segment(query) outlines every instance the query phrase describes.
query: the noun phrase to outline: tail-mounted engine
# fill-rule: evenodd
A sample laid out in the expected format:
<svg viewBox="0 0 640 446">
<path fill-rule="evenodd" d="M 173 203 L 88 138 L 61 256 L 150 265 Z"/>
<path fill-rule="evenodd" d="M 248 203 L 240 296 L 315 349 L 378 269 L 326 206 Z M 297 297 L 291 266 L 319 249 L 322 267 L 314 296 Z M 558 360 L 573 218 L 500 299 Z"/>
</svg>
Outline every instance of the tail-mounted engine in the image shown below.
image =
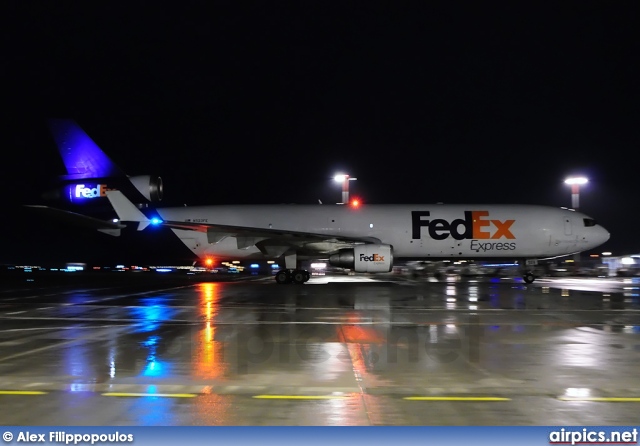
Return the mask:
<svg viewBox="0 0 640 446">
<path fill-rule="evenodd" d="M 148 200 L 152 202 L 162 201 L 163 195 L 163 183 L 161 177 L 152 177 L 149 175 L 143 175 L 139 176 L 128 177 L 133 186 Z"/>
</svg>

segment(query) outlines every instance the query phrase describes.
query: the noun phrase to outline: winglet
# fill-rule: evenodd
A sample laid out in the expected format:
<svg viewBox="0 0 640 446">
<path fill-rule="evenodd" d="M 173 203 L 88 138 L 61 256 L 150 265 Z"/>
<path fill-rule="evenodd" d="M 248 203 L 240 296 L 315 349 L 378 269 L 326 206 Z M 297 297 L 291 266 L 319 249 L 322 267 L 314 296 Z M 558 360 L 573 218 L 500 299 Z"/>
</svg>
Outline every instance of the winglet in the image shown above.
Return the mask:
<svg viewBox="0 0 640 446">
<path fill-rule="evenodd" d="M 144 215 L 132 202 L 125 197 L 121 191 L 117 190 L 110 190 L 105 192 L 118 217 L 122 221 L 139 222 L 138 231 L 145 229 L 152 221 Z"/>
</svg>

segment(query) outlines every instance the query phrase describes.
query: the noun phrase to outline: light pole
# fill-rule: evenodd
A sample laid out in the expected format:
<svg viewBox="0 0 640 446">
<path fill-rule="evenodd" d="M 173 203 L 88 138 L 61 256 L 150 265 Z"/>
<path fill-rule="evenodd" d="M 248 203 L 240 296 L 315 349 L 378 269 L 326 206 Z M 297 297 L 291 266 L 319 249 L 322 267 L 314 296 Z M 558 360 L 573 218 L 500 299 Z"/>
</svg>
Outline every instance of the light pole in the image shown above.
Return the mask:
<svg viewBox="0 0 640 446">
<path fill-rule="evenodd" d="M 349 204 L 349 181 L 354 181 L 358 178 L 352 178 L 346 174 L 336 174 L 333 179 L 337 182 L 342 183 L 342 203 L 338 204 Z"/>
<path fill-rule="evenodd" d="M 579 211 L 579 189 L 581 185 L 588 183 L 588 179 L 585 177 L 570 177 L 564 180 L 566 184 L 571 186 L 572 207 L 575 211 Z M 580 262 L 580 252 L 573 255 L 574 264 Z"/>
<path fill-rule="evenodd" d="M 579 208 L 579 189 L 581 185 L 588 183 L 588 179 L 584 177 L 570 177 L 565 180 L 565 184 L 571 185 L 572 195 L 572 208 L 577 211 Z"/>
</svg>

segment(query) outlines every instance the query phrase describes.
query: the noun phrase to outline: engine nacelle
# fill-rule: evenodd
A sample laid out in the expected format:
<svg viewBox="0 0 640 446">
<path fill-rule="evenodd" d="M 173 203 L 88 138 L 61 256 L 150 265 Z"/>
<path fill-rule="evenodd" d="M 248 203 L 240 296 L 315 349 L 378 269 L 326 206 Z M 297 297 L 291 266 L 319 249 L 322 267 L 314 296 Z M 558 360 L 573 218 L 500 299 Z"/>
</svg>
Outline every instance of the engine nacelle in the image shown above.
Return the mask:
<svg viewBox="0 0 640 446">
<path fill-rule="evenodd" d="M 390 272 L 393 265 L 393 246 L 384 244 L 379 245 L 371 244 L 359 245 L 354 248 L 342 249 L 337 253 L 330 256 L 329 263 L 333 266 L 341 267 L 351 269 L 357 272 L 369 272 L 373 273 Z"/>
<path fill-rule="evenodd" d="M 163 195 L 163 183 L 161 177 L 152 177 L 149 175 L 143 175 L 139 176 L 128 177 L 133 186 L 148 200 L 152 202 L 162 201 Z"/>
</svg>

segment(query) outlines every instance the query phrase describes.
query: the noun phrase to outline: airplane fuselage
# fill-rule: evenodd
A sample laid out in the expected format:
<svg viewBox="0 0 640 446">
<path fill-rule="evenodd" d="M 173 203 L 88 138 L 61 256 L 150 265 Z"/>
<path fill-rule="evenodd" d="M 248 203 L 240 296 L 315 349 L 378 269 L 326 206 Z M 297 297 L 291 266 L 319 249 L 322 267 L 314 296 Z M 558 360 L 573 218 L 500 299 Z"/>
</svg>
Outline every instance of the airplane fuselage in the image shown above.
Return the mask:
<svg viewBox="0 0 640 446">
<path fill-rule="evenodd" d="M 609 237 L 609 233 L 588 216 L 571 210 L 537 205 L 363 205 L 357 208 L 344 205 L 244 205 L 161 208 L 156 211 L 165 220 L 195 223 L 249 227 L 258 229 L 290 231 L 340 237 L 368 238 L 393 246 L 395 258 L 463 258 L 467 259 L 498 258 L 552 258 L 590 249 L 604 243 Z M 199 256 L 218 255 L 233 257 L 260 257 L 264 254 L 254 246 L 239 248 L 234 237 L 207 238 L 207 234 L 175 229 L 176 234 Z M 317 245 L 318 258 L 336 248 L 328 246 L 324 253 Z"/>
</svg>

